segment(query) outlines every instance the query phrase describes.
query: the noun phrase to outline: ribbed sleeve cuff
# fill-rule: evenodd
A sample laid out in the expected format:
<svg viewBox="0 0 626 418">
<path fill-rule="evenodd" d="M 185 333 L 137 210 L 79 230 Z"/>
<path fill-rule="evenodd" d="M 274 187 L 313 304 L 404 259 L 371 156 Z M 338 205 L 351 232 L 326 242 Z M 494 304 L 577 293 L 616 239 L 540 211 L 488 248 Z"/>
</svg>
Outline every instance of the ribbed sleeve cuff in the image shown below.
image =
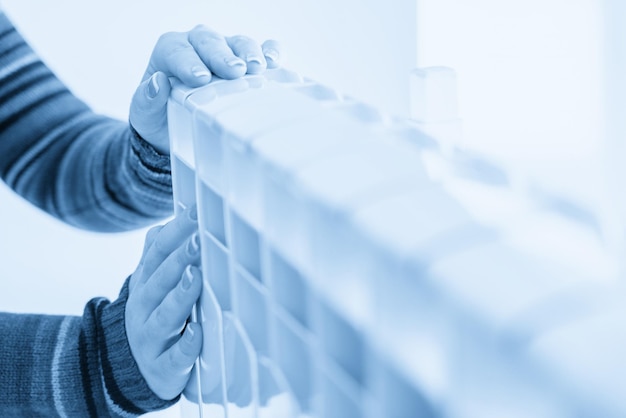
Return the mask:
<svg viewBox="0 0 626 418">
<path fill-rule="evenodd" d="M 179 397 L 169 401 L 163 400 L 153 393 L 142 376 L 131 352 L 125 328 L 125 308 L 129 290 L 128 289 L 129 279 L 127 279 L 116 301 L 106 306 L 102 311 L 101 322 L 105 343 L 102 349 L 101 356 L 105 387 L 107 392 L 107 401 L 113 403 L 113 410 L 118 408 L 130 414 L 137 415 L 169 407 L 178 401 Z"/>
<path fill-rule="evenodd" d="M 161 153 L 144 139 L 139 134 L 130 123 L 129 125 L 132 134 L 131 137 L 131 146 L 136 155 L 146 168 L 150 169 L 155 173 L 171 175 L 171 168 L 169 155 Z"/>
</svg>

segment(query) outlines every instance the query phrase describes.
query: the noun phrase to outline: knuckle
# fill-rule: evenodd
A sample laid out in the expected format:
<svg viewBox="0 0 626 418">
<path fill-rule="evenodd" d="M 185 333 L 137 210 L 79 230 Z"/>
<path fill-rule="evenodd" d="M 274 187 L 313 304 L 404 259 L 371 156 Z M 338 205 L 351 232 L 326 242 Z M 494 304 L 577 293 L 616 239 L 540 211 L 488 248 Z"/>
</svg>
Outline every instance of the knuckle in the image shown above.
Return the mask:
<svg viewBox="0 0 626 418">
<path fill-rule="evenodd" d="M 151 331 L 151 335 L 155 336 L 160 334 L 161 327 L 167 324 L 169 317 L 165 313 L 163 309 L 159 306 L 153 313 L 151 320 L 152 325 L 148 327 Z"/>
<path fill-rule="evenodd" d="M 240 48 L 250 46 L 255 46 L 255 43 L 253 39 L 247 36 L 241 35 L 236 35 L 234 36 L 229 38 L 230 44 L 235 48 Z"/>
<path fill-rule="evenodd" d="M 262 50 L 265 51 L 269 50 L 273 51 L 280 56 L 282 48 L 279 42 L 274 40 L 266 40 L 261 46 Z"/>
<path fill-rule="evenodd" d="M 163 226 L 159 225 L 153 227 L 149 229 L 146 235 L 145 243 L 148 244 L 152 243 L 155 239 L 162 227 Z"/>
<path fill-rule="evenodd" d="M 187 37 L 183 33 L 177 32 L 167 32 L 159 37 L 159 38 L 153 52 L 153 56 L 161 57 L 161 59 L 165 59 L 169 58 L 173 55 L 189 46 L 187 41 Z"/>
<path fill-rule="evenodd" d="M 204 31 L 212 31 L 212 29 L 207 25 L 203 23 L 200 23 L 193 27 L 191 31 L 189 32 Z"/>
<path fill-rule="evenodd" d="M 171 49 L 167 52 L 167 58 L 169 61 L 176 62 L 178 61 L 180 57 L 190 53 L 194 51 L 193 46 L 187 42 L 180 42 L 175 45 L 172 45 Z"/>
<path fill-rule="evenodd" d="M 212 66 L 217 66 L 217 64 L 222 62 L 232 57 L 233 56 L 231 51 L 217 50 L 212 50 L 207 58 Z"/>
<path fill-rule="evenodd" d="M 281 43 L 281 42 L 275 39 L 270 38 L 266 40 L 265 39 L 264 43 L 269 44 L 273 45 L 271 46 L 275 46 Z"/>
<path fill-rule="evenodd" d="M 180 32 L 169 31 L 164 33 L 160 35 L 157 41 L 157 46 L 167 46 L 170 44 L 178 42 L 180 40 L 181 36 Z"/>
<path fill-rule="evenodd" d="M 185 300 L 184 293 L 181 288 L 179 281 L 176 286 L 172 290 L 168 296 L 172 301 L 167 305 L 163 307 L 168 310 L 170 314 L 170 317 L 177 316 L 184 307 Z"/>
<path fill-rule="evenodd" d="M 265 48 L 265 47 L 270 48 L 280 48 L 280 42 L 276 40 L 272 39 L 267 39 L 267 40 L 263 42 L 262 46 Z"/>
<path fill-rule="evenodd" d="M 194 58 L 193 60 L 183 59 L 177 61 L 174 68 L 176 73 L 182 75 L 188 75 L 191 71 L 193 67 L 197 66 L 201 66 L 202 64 L 201 60 Z"/>
<path fill-rule="evenodd" d="M 195 301 L 189 294 L 190 292 L 182 290 L 178 285 L 173 293 L 173 302 L 176 307 L 176 311 L 171 313 L 170 317 L 176 317 L 187 316 L 191 315 L 192 308 Z"/>
<path fill-rule="evenodd" d="M 198 48 L 208 47 L 217 43 L 224 43 L 224 37 L 220 34 L 216 32 L 211 30 L 204 26 L 201 27 L 196 27 L 189 33 L 188 38 L 191 43 Z"/>
<path fill-rule="evenodd" d="M 186 242 L 185 244 L 180 247 L 179 248 L 176 252 L 175 257 L 175 261 L 177 265 L 177 266 L 182 268 L 189 264 L 190 256 L 187 248 L 189 244 Z"/>
<path fill-rule="evenodd" d="M 158 259 L 162 259 L 166 258 L 169 254 L 168 250 L 162 240 L 156 238 L 153 242 L 152 247 L 152 251 L 154 254 Z"/>
<path fill-rule="evenodd" d="M 160 36 L 155 49 L 155 53 L 163 59 L 170 59 L 187 50 L 192 47 L 189 43 L 186 34 L 178 32 L 169 32 Z"/>
</svg>

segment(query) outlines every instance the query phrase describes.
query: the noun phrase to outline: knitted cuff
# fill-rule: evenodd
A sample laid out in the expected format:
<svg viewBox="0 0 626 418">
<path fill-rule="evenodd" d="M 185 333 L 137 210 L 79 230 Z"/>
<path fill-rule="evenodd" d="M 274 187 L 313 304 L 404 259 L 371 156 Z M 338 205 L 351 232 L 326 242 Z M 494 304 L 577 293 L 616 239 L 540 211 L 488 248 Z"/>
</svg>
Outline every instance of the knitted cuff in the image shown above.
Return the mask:
<svg viewBox="0 0 626 418">
<path fill-rule="evenodd" d="M 144 166 L 159 174 L 166 174 L 171 175 L 170 160 L 169 155 L 163 154 L 160 152 L 142 137 L 134 128 L 131 123 L 129 126 L 132 134 L 131 137 L 131 146 L 133 151 Z"/>
<path fill-rule="evenodd" d="M 127 160 L 127 168 L 132 177 L 135 177 L 138 183 L 147 186 L 134 191 L 135 195 L 141 194 L 143 199 L 149 202 L 149 211 L 146 215 L 159 219 L 170 216 L 173 208 L 172 203 L 172 178 L 170 160 L 169 155 L 162 154 L 140 136 L 130 124 L 131 133 L 128 148 L 123 152 L 129 152 L 129 156 Z"/>
<path fill-rule="evenodd" d="M 180 397 L 168 401 L 163 400 L 153 393 L 147 384 L 140 371 L 131 352 L 125 328 L 125 307 L 129 292 L 128 287 L 130 279 L 127 279 L 116 301 L 108 305 L 102 310 L 101 321 L 104 343 L 101 349 L 101 358 L 105 385 L 109 401 L 127 413 L 138 415 L 168 407 L 176 403 Z"/>
</svg>

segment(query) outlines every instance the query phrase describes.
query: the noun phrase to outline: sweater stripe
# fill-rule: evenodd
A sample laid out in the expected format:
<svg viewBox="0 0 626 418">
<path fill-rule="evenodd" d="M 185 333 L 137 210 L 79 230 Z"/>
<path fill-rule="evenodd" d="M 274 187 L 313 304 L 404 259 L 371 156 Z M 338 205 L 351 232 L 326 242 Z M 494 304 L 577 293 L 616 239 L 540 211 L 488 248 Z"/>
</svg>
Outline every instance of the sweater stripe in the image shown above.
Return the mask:
<svg viewBox="0 0 626 418">
<path fill-rule="evenodd" d="M 105 335 L 100 323 L 98 323 L 96 329 L 101 347 L 100 363 L 102 368 L 102 374 L 105 385 L 105 390 L 113 403 L 132 414 L 139 415 L 147 412 L 137 406 L 125 396 L 114 377 L 115 375 L 115 371 L 112 366 L 109 357 L 108 346 Z M 100 303 L 96 308 L 96 316 L 101 317 L 104 306 Z"/>
<path fill-rule="evenodd" d="M 28 50 L 28 46 L 25 42 L 21 42 L 13 45 L 11 47 L 4 50 L 2 52 L 1 58 L 5 58 L 12 54 L 13 53 L 23 48 Z"/>
<path fill-rule="evenodd" d="M 78 348 L 79 354 L 80 370 L 82 385 L 84 392 L 84 399 L 86 403 L 88 413 L 90 417 L 97 417 L 97 406 L 92 388 L 92 383 L 90 373 L 90 361 L 88 353 L 89 349 L 86 339 L 84 329 L 81 329 L 79 337 Z"/>
<path fill-rule="evenodd" d="M 104 393 L 106 400 L 106 402 L 110 410 L 114 412 L 118 416 L 124 418 L 136 418 L 138 414 L 131 413 L 122 409 L 119 405 L 117 405 L 111 397 L 108 391 L 106 389 Z M 101 383 L 105 386 L 105 379 L 102 375 Z"/>
<path fill-rule="evenodd" d="M 62 391 L 65 389 L 60 386 L 60 375 L 61 369 L 59 364 L 61 356 L 65 351 L 65 341 L 67 337 L 70 326 L 75 318 L 69 316 L 64 318 L 60 327 L 52 363 L 52 386 L 54 402 L 56 410 L 60 417 L 67 417 L 62 399 Z"/>
<path fill-rule="evenodd" d="M 0 69 L 0 77 L 4 82 L 6 77 L 15 74 L 19 71 L 22 70 L 28 66 L 33 64 L 40 60 L 38 58 L 34 53 L 31 53 L 23 56 L 13 61 L 9 64 Z"/>
<path fill-rule="evenodd" d="M 41 70 L 46 68 L 39 62 L 33 62 L 23 68 L 23 71 L 28 72 L 28 76 L 29 74 L 34 73 L 32 78 L 29 79 L 24 75 L 20 75 L 21 78 L 27 78 L 26 80 L 21 80 L 21 82 L 15 85 L 9 90 L 1 92 L 5 97 L 13 97 L 18 96 L 20 92 L 28 90 L 41 84 L 47 84 L 48 80 L 49 81 L 55 78 L 51 73 L 44 72 L 40 74 L 36 74 L 34 70 L 38 66 Z M 12 76 L 8 77 L 11 78 Z"/>
<path fill-rule="evenodd" d="M 1 32 L 0 33 L 0 41 L 4 41 L 4 38 L 8 35 L 17 31 L 15 29 L 14 27 L 9 27 L 11 28 L 6 29 Z M 0 11 L 0 16 L 2 16 L 5 14 Z"/>
<path fill-rule="evenodd" d="M 77 115 L 69 122 L 63 122 L 56 126 L 50 126 L 49 132 L 39 141 L 25 152 L 22 158 L 16 160 L 14 164 L 8 167 L 4 179 L 7 184 L 19 193 L 21 188 L 18 182 L 20 178 L 26 171 L 27 167 L 31 166 L 50 146 L 54 139 L 64 131 L 71 129 L 85 122 L 86 118 Z"/>
<path fill-rule="evenodd" d="M 27 106 L 20 109 L 19 111 L 14 113 L 0 123 L 0 132 L 6 130 L 9 126 L 22 119 L 27 117 L 32 117 L 30 113 L 39 108 L 48 104 L 46 103 L 52 101 L 59 96 L 67 94 L 67 91 L 62 90 L 58 91 L 58 90 L 49 93 L 39 99 L 37 102 L 31 103 Z"/>
</svg>

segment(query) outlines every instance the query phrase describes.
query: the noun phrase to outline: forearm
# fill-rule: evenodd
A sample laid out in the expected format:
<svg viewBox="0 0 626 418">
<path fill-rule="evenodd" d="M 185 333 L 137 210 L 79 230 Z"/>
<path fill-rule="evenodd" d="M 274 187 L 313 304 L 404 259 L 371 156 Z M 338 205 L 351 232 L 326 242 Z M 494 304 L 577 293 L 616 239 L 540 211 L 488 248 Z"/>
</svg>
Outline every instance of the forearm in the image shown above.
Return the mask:
<svg viewBox="0 0 626 418">
<path fill-rule="evenodd" d="M 153 223 L 171 214 L 172 206 L 171 172 L 168 157 L 160 155 L 147 143 L 133 134 L 127 124 L 102 118 L 99 122 L 93 122 L 81 133 L 74 138 L 62 156 L 63 162 L 58 169 L 57 180 L 54 185 L 54 204 L 45 209 L 68 223 L 82 228 L 101 231 L 127 230 Z"/>
<path fill-rule="evenodd" d="M 118 300 L 112 303 L 102 298 L 94 299 L 88 303 L 82 317 L 33 315 L 0 313 L 0 415 L 13 417 L 28 416 L 105 416 L 122 417 L 135 416 L 171 405 L 174 401 L 163 401 L 153 394 L 142 377 L 130 351 L 124 326 L 124 312 L 128 291 L 125 285 Z"/>
<path fill-rule="evenodd" d="M 95 114 L 69 91 L 39 59 L 16 31 L 4 14 L 0 14 L 0 176 L 18 193 L 45 211 L 66 222 L 82 228 L 106 231 L 126 230 L 146 225 L 169 215 L 172 209 L 169 157 L 157 154 L 148 144 L 135 139 L 128 124 Z"/>
</svg>

